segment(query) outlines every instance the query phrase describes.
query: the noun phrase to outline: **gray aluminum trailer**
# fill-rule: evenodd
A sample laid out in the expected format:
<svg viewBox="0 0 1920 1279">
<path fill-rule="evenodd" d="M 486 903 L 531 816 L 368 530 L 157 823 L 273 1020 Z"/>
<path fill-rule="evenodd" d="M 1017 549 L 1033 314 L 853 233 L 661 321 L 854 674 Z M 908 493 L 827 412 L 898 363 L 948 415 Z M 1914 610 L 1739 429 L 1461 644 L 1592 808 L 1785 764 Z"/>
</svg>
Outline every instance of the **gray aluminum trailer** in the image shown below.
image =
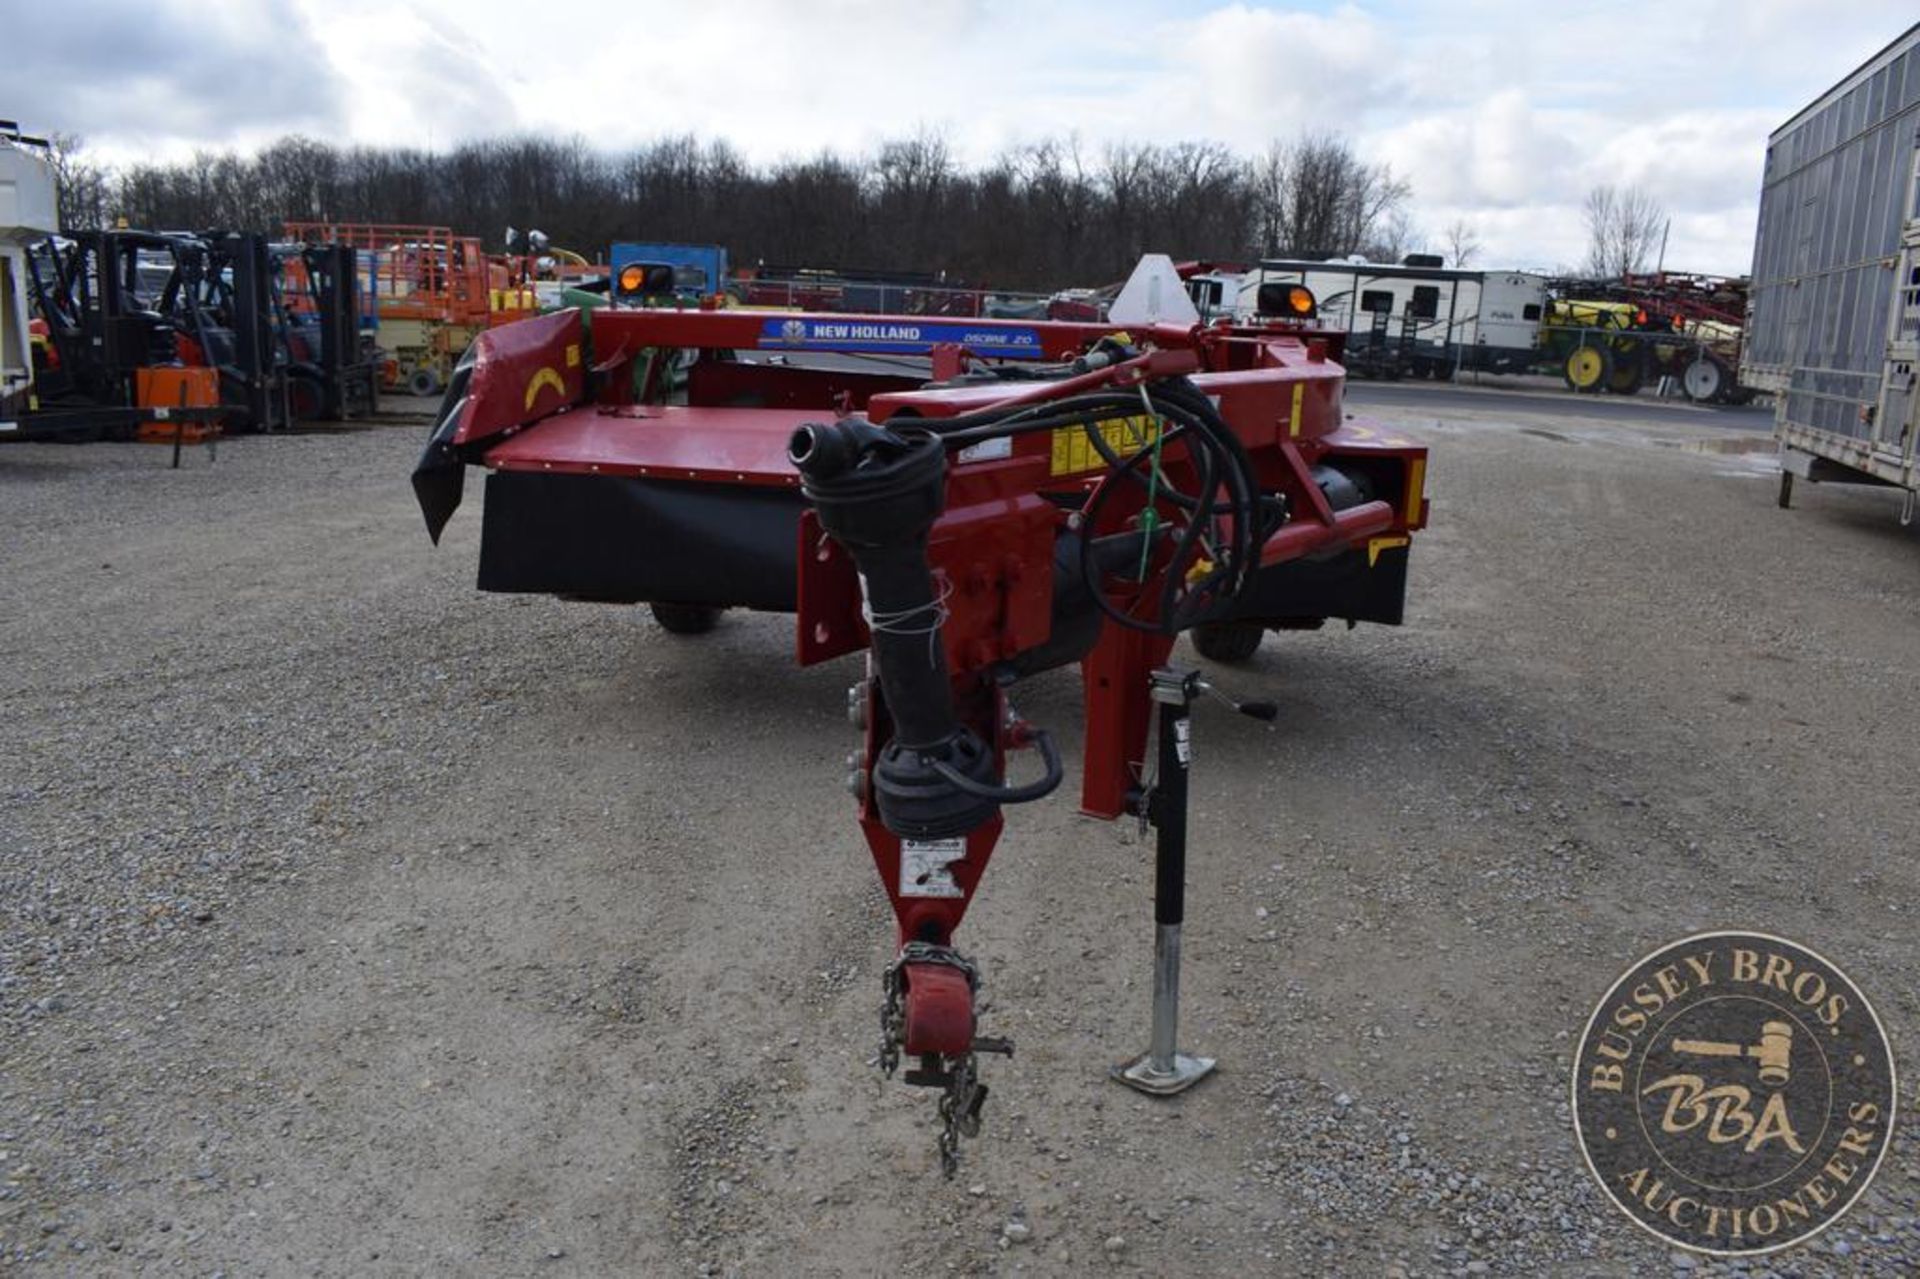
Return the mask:
<svg viewBox="0 0 1920 1279">
<path fill-rule="evenodd" d="M 1788 505 L 1794 479 L 1893 485 L 1908 490 L 1902 519 L 1910 519 L 1920 479 L 1915 371 L 1920 364 L 1920 25 L 1916 25 L 1770 135 L 1741 364 L 1742 383 L 1774 394 L 1782 471 L 1780 505 Z"/>
</svg>

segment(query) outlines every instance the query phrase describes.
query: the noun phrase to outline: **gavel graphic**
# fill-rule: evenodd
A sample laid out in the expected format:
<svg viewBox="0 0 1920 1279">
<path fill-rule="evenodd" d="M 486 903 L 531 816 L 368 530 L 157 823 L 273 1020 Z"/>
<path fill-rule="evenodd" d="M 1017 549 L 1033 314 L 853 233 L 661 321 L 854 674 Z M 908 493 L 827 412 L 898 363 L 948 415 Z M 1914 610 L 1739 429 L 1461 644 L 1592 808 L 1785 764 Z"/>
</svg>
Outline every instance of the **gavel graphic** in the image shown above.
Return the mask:
<svg viewBox="0 0 1920 1279">
<path fill-rule="evenodd" d="M 1677 1053 L 1700 1056 L 1725 1057 L 1748 1057 L 1759 1061 L 1758 1076 L 1762 1083 L 1775 1088 L 1783 1087 L 1789 1081 L 1793 1027 L 1789 1022 L 1770 1021 L 1763 1024 L 1758 1043 L 1749 1046 L 1729 1042 L 1686 1039 L 1675 1039 L 1671 1049 Z"/>
</svg>

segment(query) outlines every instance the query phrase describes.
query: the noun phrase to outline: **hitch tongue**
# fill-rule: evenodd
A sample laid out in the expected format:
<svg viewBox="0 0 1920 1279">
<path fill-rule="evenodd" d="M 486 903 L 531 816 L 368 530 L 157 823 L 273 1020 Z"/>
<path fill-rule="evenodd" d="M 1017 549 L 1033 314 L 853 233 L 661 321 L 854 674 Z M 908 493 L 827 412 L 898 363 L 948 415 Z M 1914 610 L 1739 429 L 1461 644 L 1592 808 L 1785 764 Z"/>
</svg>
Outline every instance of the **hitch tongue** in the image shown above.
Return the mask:
<svg viewBox="0 0 1920 1279">
<path fill-rule="evenodd" d="M 977 971 L 970 962 L 946 946 L 909 942 L 884 977 L 886 1000 L 882 1012 L 883 1041 L 879 1061 L 890 1075 L 903 1052 L 918 1059 L 918 1065 L 903 1072 L 905 1084 L 943 1089 L 938 1108 L 942 1126 L 938 1144 L 944 1176 L 950 1178 L 957 1172 L 959 1139 L 978 1135 L 989 1088 L 977 1078 L 977 1053 L 1012 1056 L 1013 1044 L 1008 1038 L 976 1036 L 975 999 L 978 988 Z"/>
<path fill-rule="evenodd" d="M 914 1056 L 961 1056 L 973 1051 L 974 1029 L 974 982 L 970 973 L 944 962 L 909 962 L 904 965 L 903 982 L 905 992 L 904 1051 Z"/>
</svg>

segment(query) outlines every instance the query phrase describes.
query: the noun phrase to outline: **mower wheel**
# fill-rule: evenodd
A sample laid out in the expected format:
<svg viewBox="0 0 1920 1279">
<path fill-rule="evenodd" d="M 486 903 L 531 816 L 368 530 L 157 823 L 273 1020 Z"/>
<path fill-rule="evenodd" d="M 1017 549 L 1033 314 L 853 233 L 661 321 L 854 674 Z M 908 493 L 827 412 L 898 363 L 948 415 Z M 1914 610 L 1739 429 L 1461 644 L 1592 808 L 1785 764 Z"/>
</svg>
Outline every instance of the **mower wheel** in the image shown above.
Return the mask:
<svg viewBox="0 0 1920 1279">
<path fill-rule="evenodd" d="M 1601 346 L 1579 346 L 1568 353 L 1563 366 L 1563 375 L 1568 387 L 1578 393 L 1595 393 L 1611 379 L 1613 361 L 1610 352 Z"/>
<path fill-rule="evenodd" d="M 434 397 L 439 395 L 443 388 L 441 380 L 436 370 L 423 366 L 414 369 L 406 378 L 406 390 L 413 395 L 423 397 Z"/>
<path fill-rule="evenodd" d="M 1191 629 L 1190 636 L 1194 647 L 1200 655 L 1210 660 L 1228 664 L 1246 662 L 1258 651 L 1266 629 L 1257 623 L 1245 622 L 1225 622 L 1199 625 Z"/>
<path fill-rule="evenodd" d="M 722 609 L 710 606 L 657 602 L 649 605 L 654 620 L 668 632 L 679 635 L 698 635 L 710 632 L 717 626 Z"/>
</svg>

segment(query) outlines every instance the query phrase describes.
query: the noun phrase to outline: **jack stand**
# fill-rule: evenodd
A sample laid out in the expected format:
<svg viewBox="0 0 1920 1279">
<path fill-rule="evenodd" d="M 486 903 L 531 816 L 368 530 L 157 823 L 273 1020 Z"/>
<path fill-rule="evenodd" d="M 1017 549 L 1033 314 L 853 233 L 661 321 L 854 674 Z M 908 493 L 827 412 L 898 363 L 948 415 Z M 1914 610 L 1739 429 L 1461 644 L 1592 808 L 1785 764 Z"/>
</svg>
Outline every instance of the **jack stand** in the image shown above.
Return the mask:
<svg viewBox="0 0 1920 1279">
<path fill-rule="evenodd" d="M 1146 799 L 1144 813 L 1156 828 L 1156 875 L 1152 1026 L 1149 1052 L 1110 1072 L 1114 1080 L 1150 1095 L 1169 1096 L 1183 1092 L 1213 1072 L 1216 1062 L 1211 1058 L 1190 1056 L 1177 1052 L 1177 1040 L 1191 737 L 1189 709 L 1203 689 L 1198 672 L 1162 667 L 1150 673 L 1150 694 L 1159 707 L 1157 778 Z"/>
</svg>

